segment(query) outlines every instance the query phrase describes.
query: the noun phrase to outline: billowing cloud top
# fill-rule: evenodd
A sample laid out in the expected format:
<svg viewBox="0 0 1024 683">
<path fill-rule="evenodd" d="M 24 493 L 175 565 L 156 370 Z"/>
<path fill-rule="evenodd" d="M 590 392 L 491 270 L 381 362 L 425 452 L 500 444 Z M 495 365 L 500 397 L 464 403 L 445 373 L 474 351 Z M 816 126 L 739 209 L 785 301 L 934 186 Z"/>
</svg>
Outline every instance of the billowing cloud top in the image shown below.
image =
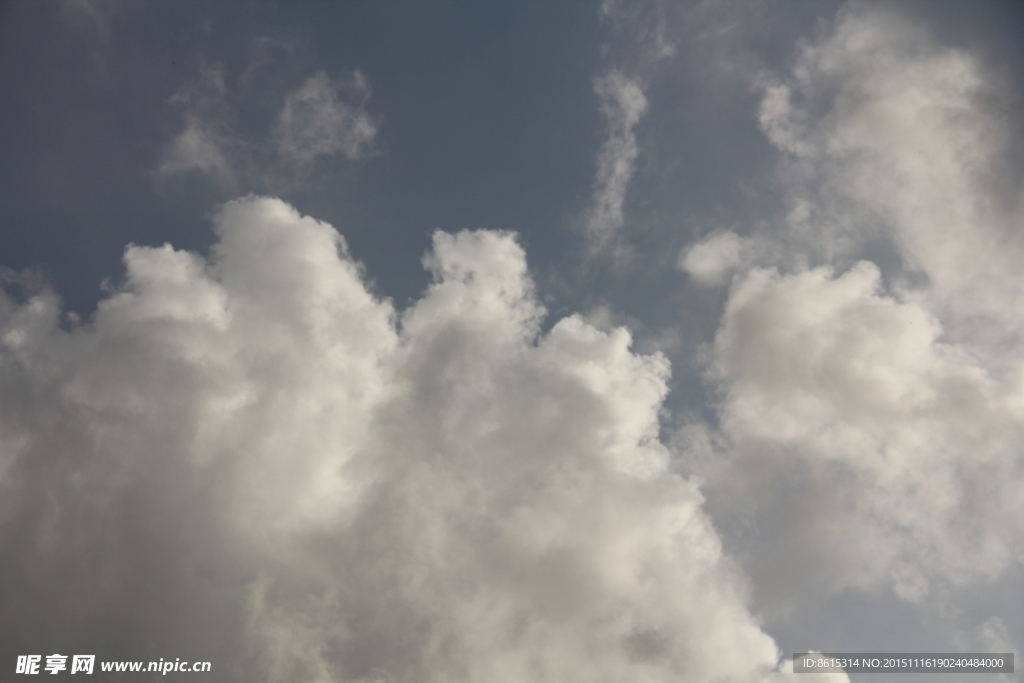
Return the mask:
<svg viewBox="0 0 1024 683">
<path fill-rule="evenodd" d="M 572 315 L 540 335 L 541 315 L 521 250 L 512 235 L 498 232 L 437 233 L 427 263 L 436 281 L 402 316 L 369 292 L 339 233 L 278 200 L 254 197 L 228 203 L 214 216 L 218 240 L 209 259 L 168 246 L 127 248 L 125 283 L 103 301 L 91 323 L 66 327 L 55 295 L 42 289 L 2 300 L 2 516 L 5 650 L 20 652 L 59 648 L 135 658 L 181 654 L 214 661 L 220 680 L 463 681 L 749 681 L 771 674 L 777 650 L 746 610 L 741 582 L 724 558 L 694 486 L 671 472 L 656 421 L 670 371 L 664 357 L 635 355 L 625 328 L 603 333 Z"/>
</svg>

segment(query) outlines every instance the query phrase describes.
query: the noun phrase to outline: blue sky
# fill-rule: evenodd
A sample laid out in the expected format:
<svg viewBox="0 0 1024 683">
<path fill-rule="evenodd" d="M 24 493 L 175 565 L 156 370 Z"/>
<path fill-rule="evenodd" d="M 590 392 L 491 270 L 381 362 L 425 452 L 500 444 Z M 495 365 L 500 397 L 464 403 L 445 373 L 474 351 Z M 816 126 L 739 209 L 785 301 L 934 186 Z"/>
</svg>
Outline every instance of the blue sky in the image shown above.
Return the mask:
<svg viewBox="0 0 1024 683">
<path fill-rule="evenodd" d="M 96 654 L 100 659 L 209 659 L 218 681 L 749 681 L 816 680 L 785 669 L 792 651 L 1015 651 L 1024 639 L 1024 453 L 1023 281 L 1024 173 L 1024 12 L 1008 2 L 423 2 L 134 2 L 73 0 L 0 5 L 0 284 L 0 581 L 0 667 L 25 654 Z"/>
</svg>

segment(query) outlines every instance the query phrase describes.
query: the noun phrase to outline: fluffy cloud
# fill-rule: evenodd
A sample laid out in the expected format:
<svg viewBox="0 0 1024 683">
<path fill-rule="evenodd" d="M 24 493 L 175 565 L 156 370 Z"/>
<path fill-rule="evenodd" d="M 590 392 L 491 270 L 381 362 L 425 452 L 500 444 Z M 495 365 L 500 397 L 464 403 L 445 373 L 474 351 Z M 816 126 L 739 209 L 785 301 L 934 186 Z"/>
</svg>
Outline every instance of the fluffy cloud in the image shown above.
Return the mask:
<svg viewBox="0 0 1024 683">
<path fill-rule="evenodd" d="M 89 324 L 63 324 L 56 295 L 24 285 L 0 299 L 0 535 L 3 545 L 2 649 L 9 655 L 64 651 L 127 659 L 180 657 L 211 660 L 219 680 L 414 681 L 750 681 L 773 675 L 777 650 L 746 609 L 742 581 L 723 554 L 694 485 L 672 473 L 657 428 L 669 370 L 665 358 L 633 354 L 626 329 L 602 332 L 572 315 L 541 335 L 541 316 L 522 251 L 510 234 L 491 232 L 437 233 L 426 263 L 436 281 L 404 314 L 371 295 L 337 231 L 276 200 L 251 197 L 226 204 L 215 216 L 218 241 L 209 258 L 165 247 L 128 247 L 125 283 L 102 303 Z"/>
<path fill-rule="evenodd" d="M 723 392 L 719 413 L 730 453 L 712 476 L 722 516 L 744 517 L 764 538 L 746 547 L 755 577 L 790 591 L 816 586 L 876 588 L 890 586 L 906 599 L 922 599 L 936 580 L 955 584 L 998 575 L 1010 562 L 1024 560 L 1024 468 L 1018 446 L 1024 434 L 1024 388 L 1018 375 L 1000 383 L 959 346 L 940 341 L 942 327 L 926 309 L 880 294 L 878 268 L 864 261 L 838 277 L 824 268 L 786 276 L 757 268 L 734 286 L 713 349 L 712 373 Z"/>
<path fill-rule="evenodd" d="M 787 173 L 793 189 L 793 228 L 816 240 L 823 257 L 832 258 L 853 252 L 872 239 L 883 239 L 897 250 L 910 272 L 927 278 L 928 305 L 940 312 L 956 334 L 976 341 L 983 332 L 990 342 L 1017 341 L 1024 321 L 1016 312 L 1024 301 L 1024 288 L 1016 268 L 1024 254 L 1023 161 L 1014 140 L 1015 125 L 1010 98 L 997 77 L 987 72 L 969 52 L 937 46 L 925 29 L 908 19 L 871 5 L 851 4 L 842 10 L 832 31 L 804 47 L 789 79 L 767 78 L 759 118 L 769 139 L 788 156 Z"/>
<path fill-rule="evenodd" d="M 715 519 L 738 534 L 747 566 L 766 599 L 791 600 L 801 593 L 848 588 L 891 589 L 908 600 L 921 600 L 936 588 L 989 579 L 1024 559 L 1024 466 L 1019 445 L 1024 434 L 1024 367 L 1019 362 L 1022 286 L 1013 266 L 1022 256 L 1020 169 L 1006 153 L 1011 129 L 994 80 L 968 53 L 937 47 L 921 27 L 884 9 L 854 3 L 841 11 L 834 25 L 804 46 L 789 78 L 767 78 L 759 118 L 768 137 L 784 155 L 783 178 L 790 190 L 790 210 L 776 249 L 758 250 L 759 268 L 746 265 L 734 279 L 719 331 L 707 355 L 709 377 L 719 393 L 720 430 L 690 427 L 683 431 L 693 466 L 707 478 L 706 490 Z M 691 248 L 681 263 L 695 278 L 718 282 L 739 259 L 725 235 Z M 875 264 L 858 259 L 883 250 L 887 277 Z"/>
<path fill-rule="evenodd" d="M 349 82 L 331 80 L 324 72 L 318 72 L 286 98 L 274 135 L 279 152 L 293 161 L 308 163 L 320 156 L 341 153 L 349 159 L 356 159 L 367 154 L 371 147 L 378 127 L 363 107 L 370 94 L 369 84 L 358 70 Z M 347 96 L 348 102 L 341 97 L 343 93 Z"/>
</svg>

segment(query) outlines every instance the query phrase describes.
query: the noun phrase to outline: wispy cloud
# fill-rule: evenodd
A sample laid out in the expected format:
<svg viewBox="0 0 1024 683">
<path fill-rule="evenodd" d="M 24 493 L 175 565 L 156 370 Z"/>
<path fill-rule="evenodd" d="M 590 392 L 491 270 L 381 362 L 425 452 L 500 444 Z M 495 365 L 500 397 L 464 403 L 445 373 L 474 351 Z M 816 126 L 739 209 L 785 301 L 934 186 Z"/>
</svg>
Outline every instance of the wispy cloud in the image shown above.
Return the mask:
<svg viewBox="0 0 1024 683">
<path fill-rule="evenodd" d="M 323 72 L 316 73 L 285 97 L 275 124 L 264 139 L 243 136 L 235 124 L 239 114 L 233 108 L 233 94 L 222 64 L 204 68 L 196 81 L 180 89 L 171 99 L 171 104 L 182 110 L 186 125 L 164 148 L 158 170 L 159 175 L 165 178 L 186 173 L 199 173 L 236 190 L 247 188 L 264 189 L 303 170 L 319 158 L 340 155 L 350 160 L 362 159 L 372 153 L 378 124 L 365 107 L 371 92 L 367 79 L 357 71 L 349 81 L 333 80 Z M 237 89 L 254 88 L 251 78 L 257 69 L 265 67 L 269 58 L 265 49 L 257 51 L 257 58 L 237 80 Z"/>
<path fill-rule="evenodd" d="M 638 80 L 628 78 L 619 71 L 614 70 L 595 80 L 594 89 L 600 100 L 602 113 L 607 127 L 607 136 L 598 155 L 593 200 L 586 220 L 586 230 L 594 249 L 604 248 L 624 224 L 623 207 L 629 183 L 633 175 L 635 162 L 639 152 L 636 139 L 635 129 L 647 108 L 647 100 Z"/>
<path fill-rule="evenodd" d="M 294 161 L 308 163 L 321 156 L 341 153 L 348 159 L 357 159 L 370 153 L 378 125 L 363 107 L 370 95 L 369 83 L 358 70 L 349 81 L 332 80 L 323 72 L 319 72 L 286 97 L 274 135 L 277 147 L 282 155 Z"/>
<path fill-rule="evenodd" d="M 605 126 L 604 139 L 597 156 L 592 198 L 583 220 L 590 256 L 610 249 L 617 262 L 627 252 L 621 239 L 621 231 L 626 223 L 624 206 L 640 152 L 636 129 L 647 112 L 649 103 L 644 90 L 660 62 L 675 55 L 676 46 L 669 38 L 664 12 L 658 4 L 630 4 L 606 0 L 600 6 L 599 13 L 610 29 L 612 40 L 603 47 L 613 65 L 594 80 L 593 87 L 598 99 Z M 610 50 L 613 43 L 622 43 L 614 50 Z"/>
<path fill-rule="evenodd" d="M 222 149 L 222 142 L 214 132 L 201 119 L 190 115 L 187 119 L 186 127 L 170 144 L 166 150 L 158 171 L 165 176 L 184 172 L 195 171 L 226 180 L 233 178 L 233 171 Z"/>
<path fill-rule="evenodd" d="M 223 67 L 217 64 L 204 67 L 195 82 L 179 90 L 170 100 L 171 105 L 183 111 L 185 126 L 164 149 L 158 169 L 160 175 L 166 177 L 184 173 L 198 172 L 223 183 L 232 183 L 236 176 L 236 163 L 232 163 L 232 159 L 242 145 L 229 122 L 230 118 L 226 101 L 227 88 Z"/>
</svg>

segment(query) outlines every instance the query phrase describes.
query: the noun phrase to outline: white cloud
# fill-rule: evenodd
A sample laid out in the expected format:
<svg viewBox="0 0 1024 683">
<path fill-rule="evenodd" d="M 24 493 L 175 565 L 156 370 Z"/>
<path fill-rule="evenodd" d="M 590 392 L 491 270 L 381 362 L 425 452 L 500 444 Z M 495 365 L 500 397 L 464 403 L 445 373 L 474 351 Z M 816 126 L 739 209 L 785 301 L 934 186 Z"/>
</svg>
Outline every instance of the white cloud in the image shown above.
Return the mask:
<svg viewBox="0 0 1024 683">
<path fill-rule="evenodd" d="M 1016 124 L 1005 89 L 969 52 L 937 46 L 924 28 L 888 10 L 869 5 L 850 4 L 840 13 L 833 31 L 804 47 L 789 79 L 767 78 L 759 121 L 772 142 L 790 156 L 789 175 L 793 185 L 798 229 L 814 234 L 827 258 L 855 251 L 871 238 L 887 239 L 898 251 L 908 268 L 928 278 L 927 297 L 954 333 L 965 337 L 987 335 L 989 342 L 1007 340 L 1007 335 L 1019 342 L 1024 319 L 1016 313 L 1024 302 L 1024 286 L 1016 271 L 1024 252 L 1023 161 L 1012 157 Z"/>
<path fill-rule="evenodd" d="M 346 82 L 332 80 L 323 72 L 318 72 L 286 98 L 274 135 L 278 149 L 282 155 L 295 161 L 308 163 L 320 156 L 341 153 L 350 160 L 365 156 L 370 152 L 377 130 L 377 124 L 363 107 L 370 94 L 369 84 L 358 70 L 351 80 Z M 351 101 L 342 100 L 342 93 Z"/>
<path fill-rule="evenodd" d="M 788 184 L 790 209 L 776 250 L 758 248 L 757 264 L 745 263 L 734 278 L 720 328 L 707 357 L 710 376 L 719 393 L 720 432 L 692 426 L 682 431 L 693 467 L 707 478 L 706 492 L 717 520 L 743 538 L 745 561 L 764 600 L 788 601 L 852 587 L 874 591 L 890 589 L 905 599 L 920 601 L 941 588 L 992 579 L 1024 558 L 1024 464 L 1019 447 L 1024 433 L 1024 367 L 1020 363 L 1022 285 L 1013 265 L 1022 257 L 1019 169 L 1006 154 L 1012 129 L 994 81 L 969 53 L 937 47 L 924 29 L 884 8 L 851 3 L 817 39 L 804 46 L 789 78 L 767 78 L 759 117 L 766 134 L 785 156 L 783 179 Z M 727 237 L 714 237 L 685 254 L 682 265 L 695 277 L 718 280 L 739 260 Z M 884 282 L 878 266 L 858 260 L 883 244 L 896 256 Z"/>
<path fill-rule="evenodd" d="M 1024 415 L 1013 406 L 1023 398 L 1020 382 L 997 382 L 960 347 L 940 341 L 942 329 L 936 318 L 915 303 L 901 302 L 880 294 L 878 268 L 864 261 L 838 278 L 824 268 L 783 277 L 766 270 L 753 270 L 733 288 L 713 350 L 713 374 L 723 393 L 719 412 L 731 455 L 713 479 L 738 510 L 751 514 L 750 502 L 764 520 L 771 549 L 757 547 L 758 574 L 779 563 L 792 568 L 794 582 L 833 588 L 891 586 L 906 599 L 923 599 L 934 580 L 956 583 L 994 577 L 1010 563 L 1024 559 L 1024 473 L 1017 446 L 1024 435 Z"/>
<path fill-rule="evenodd" d="M 723 554 L 694 485 L 670 472 L 657 425 L 670 367 L 664 357 L 635 355 L 625 328 L 604 332 L 571 315 L 540 335 L 541 314 L 521 249 L 511 234 L 492 232 L 437 233 L 426 263 L 436 281 L 399 319 L 389 302 L 373 298 L 335 229 L 275 200 L 252 197 L 227 204 L 214 216 L 218 239 L 209 259 L 169 247 L 128 247 L 126 283 L 102 303 L 91 323 L 62 330 L 57 297 L 43 290 L 22 302 L 0 297 L 0 489 L 0 523 L 7 602 L 0 625 L 6 645 L 23 653 L 64 649 L 132 658 L 175 656 L 212 660 L 219 679 L 385 681 L 754 681 L 773 674 L 777 650 L 746 609 L 743 581 Z"/>
<path fill-rule="evenodd" d="M 607 125 L 607 137 L 598 156 L 592 204 L 587 217 L 586 230 L 594 249 L 605 247 L 624 224 L 623 207 L 628 186 L 633 174 L 635 161 L 639 153 L 634 130 L 647 109 L 647 101 L 639 81 L 627 77 L 616 69 L 595 80 L 594 88 L 601 101 L 601 110 Z"/>
<path fill-rule="evenodd" d="M 738 269 L 746 262 L 750 261 L 750 240 L 739 236 L 732 232 L 716 232 L 682 251 L 678 260 L 677 267 L 688 274 L 701 285 L 709 286 L 722 284 Z"/>
</svg>

